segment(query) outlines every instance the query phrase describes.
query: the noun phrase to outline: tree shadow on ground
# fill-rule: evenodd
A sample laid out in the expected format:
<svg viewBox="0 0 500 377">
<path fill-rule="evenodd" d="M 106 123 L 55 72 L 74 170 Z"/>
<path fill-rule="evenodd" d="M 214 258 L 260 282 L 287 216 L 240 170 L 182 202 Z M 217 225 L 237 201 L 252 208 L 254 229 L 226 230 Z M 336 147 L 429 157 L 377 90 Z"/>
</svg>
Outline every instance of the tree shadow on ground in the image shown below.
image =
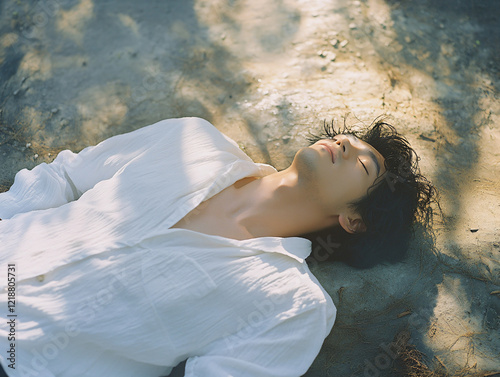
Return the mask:
<svg viewBox="0 0 500 377">
<path fill-rule="evenodd" d="M 239 110 L 255 81 L 243 66 L 242 59 L 224 45 L 224 40 L 201 21 L 195 7 L 212 5 L 193 1 L 161 2 L 142 4 L 131 0 L 104 3 L 87 0 L 54 2 L 48 1 L 23 3 L 7 2 L 2 7 L 1 30 L 15 40 L 9 48 L 6 57 L 0 66 L 1 81 L 0 102 L 4 105 L 0 120 L 2 126 L 2 148 L 0 158 L 6 162 L 14 155 L 22 156 L 9 168 L 3 170 L 0 183 L 9 187 L 15 173 L 23 167 L 31 168 L 43 161 L 49 161 L 62 149 L 69 148 L 76 151 L 113 135 L 133 130 L 162 119 L 186 116 L 200 116 L 210 121 Z M 277 0 L 275 10 L 280 13 L 271 30 L 259 29 L 255 46 L 265 50 L 276 50 L 293 36 L 300 17 L 290 24 L 281 14 L 297 14 Z M 270 161 L 269 150 L 261 135 L 262 127 L 243 118 L 238 122 L 247 129 L 248 143 L 256 143 L 264 160 Z M 227 29 L 236 31 L 237 21 L 230 19 L 235 16 L 231 9 L 241 6 L 242 0 L 216 3 L 218 14 Z M 21 147 L 30 142 L 30 148 Z M 66 25 L 71 21 L 77 24 Z"/>
<path fill-rule="evenodd" d="M 417 2 L 389 0 L 392 28 L 401 47 L 395 54 L 393 47 L 383 44 L 377 36 L 381 31 L 378 25 L 373 27 L 371 42 L 389 70 L 397 72 L 390 81 L 393 87 L 412 80 L 412 72 L 417 71 L 435 80 L 433 100 L 440 109 L 444 121 L 434 125 L 438 141 L 435 151 L 436 169 L 433 181 L 450 204 L 447 209 L 444 238 L 446 244 L 457 249 L 457 260 L 437 252 L 441 274 L 459 280 L 465 295 L 456 299 L 463 300 L 463 308 L 469 310 L 472 318 L 477 318 L 487 330 L 498 331 L 498 323 L 488 322 L 487 317 L 499 312 L 500 308 L 494 298 L 486 297 L 486 302 L 478 302 L 477 293 L 493 290 L 498 281 L 487 268 L 486 272 L 462 265 L 460 247 L 450 235 L 452 230 L 464 212 L 461 194 L 467 187 L 478 166 L 479 153 L 481 148 L 479 134 L 482 128 L 491 123 L 490 110 L 481 107 L 481 100 L 486 95 L 493 95 L 494 90 L 498 90 L 500 56 L 496 53 L 500 37 L 498 5 L 495 1 L 474 2 L 462 0 L 426 1 Z M 486 343 L 487 333 L 460 332 L 456 339 L 466 336 L 474 353 L 474 344 Z M 491 79 L 489 84 L 481 84 L 481 76 Z M 423 344 L 419 343 L 417 349 L 424 351 Z M 490 355 L 496 353 L 494 349 L 487 349 Z M 428 327 L 433 325 L 429 318 Z M 434 353 L 430 350 L 426 350 L 429 355 Z"/>
<path fill-rule="evenodd" d="M 134 130 L 162 119 L 186 116 L 199 116 L 211 121 L 232 109 L 245 100 L 254 79 L 247 74 L 239 57 L 227 49 L 218 35 L 214 37 L 206 26 L 200 22 L 193 0 L 144 4 L 136 1 L 100 2 L 88 0 L 70 1 L 33 1 L 23 2 L 2 2 L 0 25 L 2 33 L 12 35 L 12 44 L 4 52 L 5 59 L 0 64 L 1 148 L 0 159 L 4 167 L 0 181 L 4 189 L 12 184 L 15 173 L 23 168 L 31 168 L 42 162 L 50 162 L 60 150 L 69 148 L 76 152 L 111 136 Z M 264 49 L 270 51 L 277 49 L 296 32 L 295 23 L 285 24 L 283 20 L 275 24 L 279 33 L 266 34 L 265 30 L 259 30 L 258 44 Z M 267 162 L 271 161 L 266 140 L 262 138 L 261 126 L 243 116 L 244 126 Z M 237 7 L 242 1 L 219 2 L 220 7 Z M 294 12 L 276 0 L 276 12 Z M 231 12 L 226 12 L 223 21 L 236 27 L 239 23 L 231 21 Z M 183 375 L 184 362 L 171 375 Z"/>
</svg>

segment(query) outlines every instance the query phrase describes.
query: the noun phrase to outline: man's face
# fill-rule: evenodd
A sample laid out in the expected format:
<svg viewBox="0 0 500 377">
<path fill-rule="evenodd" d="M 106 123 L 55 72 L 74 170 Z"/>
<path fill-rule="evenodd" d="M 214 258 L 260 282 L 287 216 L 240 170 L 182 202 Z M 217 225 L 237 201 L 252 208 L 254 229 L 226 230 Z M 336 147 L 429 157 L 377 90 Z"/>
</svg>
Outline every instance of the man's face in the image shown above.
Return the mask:
<svg viewBox="0 0 500 377">
<path fill-rule="evenodd" d="M 294 162 L 300 177 L 306 179 L 317 197 L 326 210 L 341 211 L 345 209 L 348 204 L 357 201 L 366 195 L 368 189 L 385 171 L 383 156 L 372 146 L 352 135 L 338 135 L 331 139 L 323 139 L 308 147 L 300 149 L 295 157 Z"/>
</svg>

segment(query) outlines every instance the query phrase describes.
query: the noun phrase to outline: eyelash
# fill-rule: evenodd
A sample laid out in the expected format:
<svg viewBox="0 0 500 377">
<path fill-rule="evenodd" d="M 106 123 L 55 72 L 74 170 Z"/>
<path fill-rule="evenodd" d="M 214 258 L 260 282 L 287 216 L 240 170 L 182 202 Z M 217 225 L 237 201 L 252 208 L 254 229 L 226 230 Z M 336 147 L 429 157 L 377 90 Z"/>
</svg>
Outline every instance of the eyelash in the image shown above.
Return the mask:
<svg viewBox="0 0 500 377">
<path fill-rule="evenodd" d="M 367 172 L 367 169 L 363 162 L 358 158 L 358 159 L 362 165 L 365 171 Z"/>
</svg>

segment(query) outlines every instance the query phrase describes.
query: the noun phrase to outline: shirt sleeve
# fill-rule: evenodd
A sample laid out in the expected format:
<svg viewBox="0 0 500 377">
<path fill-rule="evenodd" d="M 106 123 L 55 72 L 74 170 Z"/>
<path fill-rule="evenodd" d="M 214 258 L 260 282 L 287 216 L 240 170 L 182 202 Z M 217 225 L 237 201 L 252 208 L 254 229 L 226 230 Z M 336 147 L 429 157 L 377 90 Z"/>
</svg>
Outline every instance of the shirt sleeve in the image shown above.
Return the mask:
<svg viewBox="0 0 500 377">
<path fill-rule="evenodd" d="M 31 170 L 23 169 L 16 174 L 14 182 L 9 191 L 0 194 L 0 219 L 8 219 L 19 213 L 58 207 L 66 203 L 76 200 L 85 192 L 95 186 L 98 182 L 109 179 L 126 164 L 142 154 L 151 143 L 157 142 L 158 138 L 165 137 L 168 119 L 143 128 L 124 134 L 114 136 L 103 141 L 95 146 L 88 147 L 77 153 L 66 150 L 60 152 L 54 161 L 48 164 L 42 163 Z"/>
<path fill-rule="evenodd" d="M 296 377 L 305 374 L 318 354 L 325 338 L 329 331 L 324 307 L 320 305 L 305 312 L 282 321 L 277 325 L 269 329 L 260 330 L 249 336 L 254 326 L 250 326 L 241 334 L 230 335 L 222 339 L 214 349 L 204 355 L 189 358 L 186 363 L 185 377 L 228 377 L 232 376 L 245 377 Z"/>
</svg>

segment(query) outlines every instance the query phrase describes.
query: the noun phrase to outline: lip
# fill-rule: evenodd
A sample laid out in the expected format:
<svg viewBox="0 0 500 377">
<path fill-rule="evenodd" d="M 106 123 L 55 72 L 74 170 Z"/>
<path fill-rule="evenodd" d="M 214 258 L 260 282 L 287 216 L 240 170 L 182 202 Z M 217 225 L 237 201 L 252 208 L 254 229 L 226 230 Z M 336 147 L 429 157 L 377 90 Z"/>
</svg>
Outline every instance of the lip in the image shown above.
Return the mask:
<svg viewBox="0 0 500 377">
<path fill-rule="evenodd" d="M 331 156 L 332 162 L 333 163 L 335 163 L 335 154 L 331 147 L 325 143 L 318 143 L 323 146 L 327 149 Z"/>
</svg>

